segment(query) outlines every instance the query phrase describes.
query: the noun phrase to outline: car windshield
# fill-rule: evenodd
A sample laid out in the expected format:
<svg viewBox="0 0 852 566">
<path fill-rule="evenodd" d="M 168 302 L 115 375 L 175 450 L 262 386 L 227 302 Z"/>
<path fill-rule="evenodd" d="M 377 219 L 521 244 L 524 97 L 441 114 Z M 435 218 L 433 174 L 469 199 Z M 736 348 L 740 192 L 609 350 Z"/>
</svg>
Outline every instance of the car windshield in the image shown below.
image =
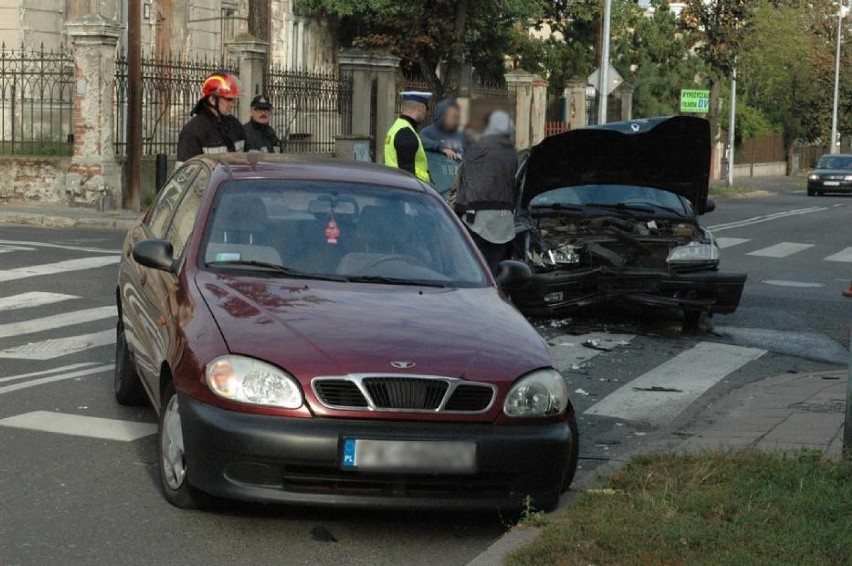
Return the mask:
<svg viewBox="0 0 852 566">
<path fill-rule="evenodd" d="M 432 194 L 353 183 L 317 181 L 242 180 L 225 183 L 218 191 L 215 206 L 207 224 L 201 259 L 206 268 L 248 271 L 269 276 L 392 284 L 452 287 L 480 287 L 490 284 L 462 231 L 438 197 Z"/>
<path fill-rule="evenodd" d="M 666 211 L 681 215 L 687 215 L 691 213 L 689 206 L 684 199 L 673 193 L 658 189 L 648 187 L 628 185 L 581 185 L 555 189 L 543 193 L 533 198 L 530 204 L 531 208 L 544 208 L 556 206 L 577 207 L 592 209 L 596 206 L 629 209 L 633 208 L 643 211 L 648 208 L 651 212 L 660 211 Z"/>
<path fill-rule="evenodd" d="M 819 169 L 841 169 L 852 170 L 852 156 L 836 156 L 823 156 L 819 161 L 816 168 Z"/>
</svg>

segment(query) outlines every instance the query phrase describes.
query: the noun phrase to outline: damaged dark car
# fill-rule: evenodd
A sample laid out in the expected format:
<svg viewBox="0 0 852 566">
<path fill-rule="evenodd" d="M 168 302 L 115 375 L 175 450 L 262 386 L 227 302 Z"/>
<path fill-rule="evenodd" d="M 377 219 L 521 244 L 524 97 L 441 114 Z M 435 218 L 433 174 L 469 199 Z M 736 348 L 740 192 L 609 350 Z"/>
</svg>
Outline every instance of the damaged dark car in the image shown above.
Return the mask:
<svg viewBox="0 0 852 566">
<path fill-rule="evenodd" d="M 531 149 L 519 169 L 520 191 L 515 255 L 529 264 L 533 271 L 532 284 L 511 296 L 521 312 L 534 316 L 559 316 L 580 308 L 601 303 L 624 302 L 653 307 L 681 309 L 686 327 L 696 325 L 702 314 L 728 314 L 737 310 L 747 275 L 719 272 L 720 251 L 711 232 L 699 224 L 699 215 L 712 211 L 716 205 L 708 198 L 711 145 L 710 124 L 702 118 L 674 117 L 623 122 L 576 130 L 550 137 Z"/>
</svg>

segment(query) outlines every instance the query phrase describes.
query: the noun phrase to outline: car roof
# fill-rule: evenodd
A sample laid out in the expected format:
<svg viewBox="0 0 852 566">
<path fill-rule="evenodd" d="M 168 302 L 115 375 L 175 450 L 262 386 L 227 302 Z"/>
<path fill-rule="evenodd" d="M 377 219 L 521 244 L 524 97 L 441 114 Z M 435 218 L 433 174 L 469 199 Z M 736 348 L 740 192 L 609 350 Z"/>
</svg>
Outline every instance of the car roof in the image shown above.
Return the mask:
<svg viewBox="0 0 852 566">
<path fill-rule="evenodd" d="M 234 180 L 263 179 L 316 180 L 371 184 L 418 191 L 427 191 L 426 186 L 412 175 L 401 170 L 367 162 L 363 162 L 306 154 L 272 154 L 256 152 L 258 153 L 231 153 L 200 156 L 194 159 L 206 162 L 214 169 L 218 169 Z"/>
</svg>

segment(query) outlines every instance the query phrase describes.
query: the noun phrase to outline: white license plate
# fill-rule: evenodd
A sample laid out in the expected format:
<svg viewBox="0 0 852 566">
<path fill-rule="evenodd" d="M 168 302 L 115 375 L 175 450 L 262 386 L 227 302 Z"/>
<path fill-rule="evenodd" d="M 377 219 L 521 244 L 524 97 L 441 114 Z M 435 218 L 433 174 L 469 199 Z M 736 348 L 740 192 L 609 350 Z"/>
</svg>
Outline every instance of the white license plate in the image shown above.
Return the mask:
<svg viewBox="0 0 852 566">
<path fill-rule="evenodd" d="M 475 471 L 476 463 L 476 443 L 469 441 L 409 441 L 362 439 L 344 438 L 343 451 L 341 465 L 343 469 L 379 472 L 461 473 L 471 473 Z"/>
<path fill-rule="evenodd" d="M 836 187 L 840 185 L 840 182 L 838 181 L 826 181 L 823 183 L 825 187 L 826 186 Z"/>
</svg>

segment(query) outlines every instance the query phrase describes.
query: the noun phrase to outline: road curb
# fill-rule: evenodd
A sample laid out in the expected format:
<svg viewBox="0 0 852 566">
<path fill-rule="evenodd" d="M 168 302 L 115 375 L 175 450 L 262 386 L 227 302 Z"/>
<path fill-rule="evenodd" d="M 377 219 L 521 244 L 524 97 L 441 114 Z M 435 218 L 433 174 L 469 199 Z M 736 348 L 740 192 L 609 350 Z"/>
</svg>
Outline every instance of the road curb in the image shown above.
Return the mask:
<svg viewBox="0 0 852 566">
<path fill-rule="evenodd" d="M 76 217 L 20 212 L 6 212 L 0 211 L 0 225 L 11 225 L 63 229 L 73 228 L 113 230 L 129 230 L 138 220 L 129 218 L 93 217 Z"/>
</svg>

